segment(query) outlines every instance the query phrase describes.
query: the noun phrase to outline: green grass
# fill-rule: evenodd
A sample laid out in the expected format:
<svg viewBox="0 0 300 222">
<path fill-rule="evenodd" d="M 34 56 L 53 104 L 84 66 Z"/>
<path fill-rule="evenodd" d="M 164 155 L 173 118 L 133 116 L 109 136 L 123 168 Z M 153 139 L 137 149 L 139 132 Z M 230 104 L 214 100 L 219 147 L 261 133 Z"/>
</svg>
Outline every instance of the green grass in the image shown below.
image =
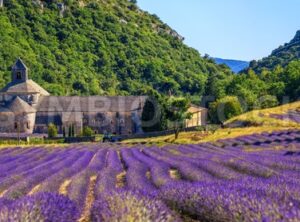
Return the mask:
<svg viewBox="0 0 300 222">
<path fill-rule="evenodd" d="M 276 119 L 271 117 L 272 114 L 285 114 L 289 112 L 290 111 L 300 110 L 300 102 L 294 102 L 296 103 L 292 103 L 281 106 L 276 107 L 262 110 L 255 110 L 241 115 L 233 118 L 224 123 L 226 124 L 224 125 L 229 125 L 235 122 L 247 122 L 248 124 L 252 126 L 265 127 L 269 128 L 271 127 L 275 128 L 279 127 L 289 127 L 293 128 L 296 127 L 296 128 L 300 126 L 300 124 L 292 121 L 286 120 L 282 120 Z"/>
<path fill-rule="evenodd" d="M 30 141 L 26 142 L 28 141 L 9 140 L 0 139 L 0 148 L 8 147 L 13 146 L 18 146 L 25 147 L 30 146 L 47 145 L 63 145 L 64 143 L 64 139 L 54 139 L 48 140 L 50 139 L 36 138 L 31 138 Z"/>
<path fill-rule="evenodd" d="M 51 139 L 45 138 L 30 138 L 30 140 L 28 141 L 22 141 L 24 140 L 18 141 L 19 140 L 0 139 L 0 148 L 12 146 L 23 146 L 21 147 L 40 145 L 54 145 L 54 146 L 58 145 L 62 146 L 64 145 L 68 145 L 68 144 L 64 142 L 64 138 Z M 103 138 L 103 135 L 99 134 L 94 136 L 96 137 L 96 142 L 101 142 Z"/>
<path fill-rule="evenodd" d="M 175 135 L 173 134 L 165 136 L 154 137 L 148 138 L 132 139 L 121 142 L 130 146 L 137 143 L 142 143 L 146 145 L 164 146 L 170 144 L 196 144 L 206 142 L 214 142 L 221 139 L 226 139 L 233 138 L 246 135 L 250 135 L 256 133 L 271 132 L 279 130 L 296 129 L 300 129 L 300 124 L 298 123 L 286 120 L 280 120 L 270 117 L 271 114 L 284 114 L 292 110 L 300 110 L 300 102 L 299 102 L 289 104 L 273 108 L 261 110 L 257 110 L 249 112 L 233 118 L 225 123 L 225 125 L 229 125 L 237 121 L 240 122 L 246 122 L 251 125 L 248 127 L 233 128 L 229 128 L 219 129 L 213 132 L 206 132 L 202 130 L 190 132 L 184 132 L 180 133 L 179 138 L 175 141 Z M 63 139 L 58 140 L 36 139 L 32 139 L 29 143 L 25 142 L 21 142 L 20 146 L 47 145 L 61 146 L 65 146 L 68 144 L 63 144 Z M 17 141 L 0 140 L 0 147 L 14 146 L 19 145 Z M 103 135 L 97 135 L 97 142 L 101 141 Z"/>
<path fill-rule="evenodd" d="M 269 109 L 252 111 L 233 118 L 226 122 L 225 125 L 230 126 L 230 124 L 237 122 L 246 122 L 250 127 L 244 127 L 219 129 L 214 132 L 209 132 L 207 133 L 195 131 L 196 132 L 185 132 L 180 134 L 178 139 L 176 141 L 174 135 L 155 137 L 151 138 L 139 139 L 135 139 L 123 141 L 123 143 L 137 143 L 160 144 L 158 145 L 171 143 L 178 144 L 195 144 L 205 142 L 214 142 L 221 139 L 226 139 L 233 138 L 246 135 L 250 135 L 256 133 L 271 132 L 279 130 L 296 129 L 300 129 L 300 124 L 292 121 L 286 120 L 281 120 L 273 118 L 269 115 L 276 114 L 284 114 L 292 110 L 300 110 L 300 102 L 297 102 Z"/>
</svg>

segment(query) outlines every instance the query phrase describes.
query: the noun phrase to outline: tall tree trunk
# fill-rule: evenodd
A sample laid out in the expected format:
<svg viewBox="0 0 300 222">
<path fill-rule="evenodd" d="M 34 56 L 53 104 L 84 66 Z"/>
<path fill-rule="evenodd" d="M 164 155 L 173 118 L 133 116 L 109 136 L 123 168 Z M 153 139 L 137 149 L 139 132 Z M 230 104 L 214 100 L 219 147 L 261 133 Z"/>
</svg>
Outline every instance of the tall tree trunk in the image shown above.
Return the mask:
<svg viewBox="0 0 300 222">
<path fill-rule="evenodd" d="M 175 130 L 174 128 L 175 134 L 175 140 L 177 140 L 179 136 L 180 130 L 179 125 L 176 121 L 175 126 Z"/>
<path fill-rule="evenodd" d="M 178 128 L 175 132 L 175 140 L 177 140 L 179 136 L 180 130 Z"/>
</svg>

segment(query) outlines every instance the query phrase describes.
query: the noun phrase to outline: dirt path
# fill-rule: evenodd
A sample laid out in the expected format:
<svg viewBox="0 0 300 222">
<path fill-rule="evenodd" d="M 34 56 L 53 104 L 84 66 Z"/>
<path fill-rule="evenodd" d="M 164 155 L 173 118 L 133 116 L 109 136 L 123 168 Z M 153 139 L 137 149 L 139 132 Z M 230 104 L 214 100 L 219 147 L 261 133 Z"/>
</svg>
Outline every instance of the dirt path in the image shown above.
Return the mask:
<svg viewBox="0 0 300 222">
<path fill-rule="evenodd" d="M 86 198 L 85 208 L 84 209 L 80 219 L 79 218 L 78 222 L 88 222 L 90 221 L 91 211 L 92 206 L 95 200 L 94 190 L 95 188 L 97 177 L 98 176 L 94 176 L 90 177 L 89 187 L 88 190 L 88 194 Z"/>
<path fill-rule="evenodd" d="M 64 182 L 60 187 L 59 190 L 60 195 L 61 194 L 67 196 L 68 191 L 67 191 L 69 184 L 70 186 L 71 180 L 69 179 L 65 181 Z"/>
<path fill-rule="evenodd" d="M 35 186 L 28 194 L 28 195 L 32 195 L 36 193 L 39 189 L 41 186 L 41 184 L 39 184 Z"/>
</svg>

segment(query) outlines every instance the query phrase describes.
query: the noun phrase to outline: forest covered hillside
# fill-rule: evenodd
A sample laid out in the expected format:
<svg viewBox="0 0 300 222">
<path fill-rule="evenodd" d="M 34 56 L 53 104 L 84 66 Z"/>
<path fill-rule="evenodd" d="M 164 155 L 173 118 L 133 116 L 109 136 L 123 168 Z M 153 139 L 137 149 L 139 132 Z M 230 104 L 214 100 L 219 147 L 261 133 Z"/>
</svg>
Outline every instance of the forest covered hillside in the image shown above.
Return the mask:
<svg viewBox="0 0 300 222">
<path fill-rule="evenodd" d="M 183 96 L 189 98 L 194 103 L 211 109 L 210 119 L 214 122 L 220 122 L 216 116 L 216 108 L 224 103 L 234 104 L 236 110 L 227 114 L 225 119 L 250 110 L 271 107 L 284 103 L 299 100 L 300 90 L 300 61 L 295 61 L 299 56 L 299 42 L 300 36 L 299 31 L 294 40 L 275 53 L 274 64 L 279 64 L 275 69 L 270 65 L 270 70 L 266 69 L 260 73 L 260 67 L 267 67 L 263 64 L 255 68 L 253 61 L 250 69 L 237 76 L 225 65 L 217 65 L 214 60 L 208 56 L 201 56 L 198 51 L 184 44 L 183 37 L 156 16 L 141 10 L 134 0 L 76 0 L 60 1 L 50 0 L 46 1 L 32 0 L 4 0 L 4 5 L 0 10 L 0 89 L 11 80 L 11 67 L 17 58 L 21 57 L 30 69 L 29 76 L 53 95 L 128 95 Z"/>
<path fill-rule="evenodd" d="M 0 9 L 0 88 L 10 81 L 10 69 L 17 57 L 21 57 L 30 69 L 30 77 L 54 95 L 133 95 L 153 93 L 193 96 L 199 97 L 204 94 L 207 80 L 210 75 L 220 75 L 231 76 L 231 71 L 225 67 L 216 65 L 212 60 L 203 57 L 195 50 L 183 44 L 183 37 L 163 22 L 156 16 L 143 11 L 136 5 L 136 1 L 120 0 L 69 0 L 64 2 L 52 0 L 45 1 L 33 0 L 4 0 L 4 7 Z"/>
<path fill-rule="evenodd" d="M 285 44 L 274 50 L 273 51 L 270 56 L 269 56 L 258 61 L 252 61 L 250 64 L 250 68 L 259 73 L 264 69 L 272 70 L 277 66 L 285 67 L 292 61 L 300 59 L 300 29 L 296 34 L 294 38 L 288 43 Z"/>
</svg>

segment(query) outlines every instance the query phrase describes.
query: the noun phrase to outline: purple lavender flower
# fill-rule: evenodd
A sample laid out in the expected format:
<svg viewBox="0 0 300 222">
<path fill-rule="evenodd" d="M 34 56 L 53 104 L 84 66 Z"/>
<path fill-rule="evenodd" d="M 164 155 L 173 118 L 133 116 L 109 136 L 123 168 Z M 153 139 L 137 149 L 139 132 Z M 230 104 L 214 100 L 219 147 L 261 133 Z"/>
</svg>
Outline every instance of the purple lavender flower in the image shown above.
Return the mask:
<svg viewBox="0 0 300 222">
<path fill-rule="evenodd" d="M 79 208 L 80 212 L 83 210 L 86 199 L 88 192 L 89 185 L 91 177 L 97 175 L 98 171 L 102 170 L 104 168 L 105 164 L 105 160 L 107 151 L 105 150 L 99 150 L 95 155 L 91 161 L 88 167 L 83 171 L 77 174 L 71 178 L 71 182 L 68 188 L 68 196 L 72 201 L 76 202 Z"/>
<path fill-rule="evenodd" d="M 145 193 L 136 191 L 121 190 L 117 191 L 105 193 L 94 203 L 92 210 L 92 221 L 102 221 L 106 222 L 115 221 L 158 221 L 175 222 L 180 220 L 163 202 L 157 199 L 153 196 Z"/>
<path fill-rule="evenodd" d="M 182 212 L 191 218 L 202 221 L 274 221 L 297 221 L 300 217 L 300 212 L 299 203 L 288 196 L 274 197 L 267 195 L 267 191 L 264 189 L 255 191 L 255 190 L 244 188 L 240 185 L 247 185 L 246 183 L 239 185 L 227 186 L 226 183 L 207 183 L 206 182 L 193 184 L 189 183 L 179 183 L 164 187 L 161 191 L 160 197 L 173 209 Z"/>
<path fill-rule="evenodd" d="M 49 193 L 41 193 L 35 196 L 26 197 L 16 201 L 12 203 L 4 203 L 7 205 L 0 208 L 0 221 L 10 222 L 21 221 L 39 221 L 44 222 L 48 221 L 55 222 L 72 222 L 77 220 L 79 216 L 76 205 L 66 197 L 60 195 Z"/>
<path fill-rule="evenodd" d="M 154 185 L 152 184 L 151 177 L 147 179 L 147 175 L 148 171 L 150 174 L 150 168 L 145 164 L 136 159 L 132 153 L 133 152 L 129 149 L 122 149 L 121 151 L 121 155 L 125 164 L 127 168 L 126 175 L 126 179 L 128 188 L 133 189 L 142 190 L 146 190 L 150 192 L 156 189 Z"/>
<path fill-rule="evenodd" d="M 97 196 L 101 195 L 101 193 L 108 190 L 112 190 L 116 189 L 117 181 L 117 176 L 123 172 L 124 171 L 123 166 L 120 159 L 117 151 L 115 150 L 109 150 L 107 153 L 106 159 L 105 168 L 100 171 L 97 176 L 97 178 L 95 190 L 95 195 Z"/>
</svg>

